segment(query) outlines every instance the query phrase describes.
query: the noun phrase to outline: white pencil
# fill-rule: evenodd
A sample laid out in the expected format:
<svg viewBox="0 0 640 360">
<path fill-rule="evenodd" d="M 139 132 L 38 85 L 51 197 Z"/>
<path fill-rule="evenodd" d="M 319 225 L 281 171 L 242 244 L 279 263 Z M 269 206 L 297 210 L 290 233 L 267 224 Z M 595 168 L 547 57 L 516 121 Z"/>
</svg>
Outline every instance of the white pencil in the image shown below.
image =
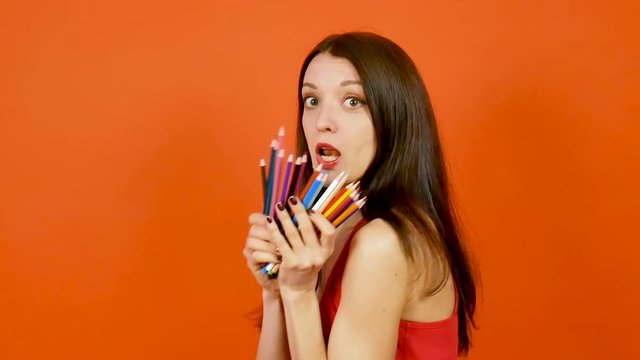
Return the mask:
<svg viewBox="0 0 640 360">
<path fill-rule="evenodd" d="M 346 180 L 346 176 L 347 176 L 345 172 L 341 172 L 339 176 L 334 180 L 320 198 L 314 205 L 312 208 L 313 211 L 323 211 L 329 202 L 338 192 L 342 187 L 342 186 Z"/>
</svg>

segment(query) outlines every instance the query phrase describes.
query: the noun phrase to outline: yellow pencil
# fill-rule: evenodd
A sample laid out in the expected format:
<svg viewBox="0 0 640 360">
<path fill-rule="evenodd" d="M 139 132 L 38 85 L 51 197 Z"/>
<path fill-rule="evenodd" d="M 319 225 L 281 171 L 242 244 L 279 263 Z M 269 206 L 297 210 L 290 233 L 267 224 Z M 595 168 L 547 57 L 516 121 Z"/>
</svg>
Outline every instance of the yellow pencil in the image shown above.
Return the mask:
<svg viewBox="0 0 640 360">
<path fill-rule="evenodd" d="M 346 200 L 349 196 L 355 189 L 357 185 L 358 184 L 351 184 L 347 185 L 347 189 L 337 201 L 325 212 L 322 214 L 326 217 L 329 217 L 333 211 L 334 211 L 339 207 L 342 202 Z"/>
</svg>

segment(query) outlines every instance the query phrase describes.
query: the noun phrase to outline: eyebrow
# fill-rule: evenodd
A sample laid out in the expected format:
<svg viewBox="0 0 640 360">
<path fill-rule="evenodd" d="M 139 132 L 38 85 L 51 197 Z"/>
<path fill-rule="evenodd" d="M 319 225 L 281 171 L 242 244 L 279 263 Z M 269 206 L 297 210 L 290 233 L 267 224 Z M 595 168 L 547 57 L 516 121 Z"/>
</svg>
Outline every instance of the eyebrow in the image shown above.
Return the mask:
<svg viewBox="0 0 640 360">
<path fill-rule="evenodd" d="M 355 80 L 346 80 L 340 83 L 340 86 L 357 85 L 363 86 L 361 85 L 363 84 L 359 81 Z M 314 84 L 305 82 L 302 86 L 303 87 L 307 86 L 314 89 L 318 89 L 317 88 Z"/>
</svg>

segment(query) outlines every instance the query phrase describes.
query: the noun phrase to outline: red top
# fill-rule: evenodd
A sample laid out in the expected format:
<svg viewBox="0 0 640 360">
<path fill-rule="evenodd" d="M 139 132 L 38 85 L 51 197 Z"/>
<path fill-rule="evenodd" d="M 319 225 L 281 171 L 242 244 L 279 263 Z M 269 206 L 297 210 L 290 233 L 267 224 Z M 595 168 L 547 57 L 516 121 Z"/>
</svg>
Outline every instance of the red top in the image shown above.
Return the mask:
<svg viewBox="0 0 640 360">
<path fill-rule="evenodd" d="M 453 314 L 447 319 L 434 322 L 420 322 L 400 320 L 396 355 L 395 360 L 414 359 L 444 360 L 457 359 L 458 335 L 457 302 L 457 295 Z M 355 233 L 367 222 L 363 218 L 356 226 L 347 240 L 339 257 L 329 275 L 320 303 L 320 308 L 325 345 L 328 345 L 329 336 L 333 322 L 339 306 L 341 297 L 341 283 L 349 251 L 351 240 Z"/>
</svg>

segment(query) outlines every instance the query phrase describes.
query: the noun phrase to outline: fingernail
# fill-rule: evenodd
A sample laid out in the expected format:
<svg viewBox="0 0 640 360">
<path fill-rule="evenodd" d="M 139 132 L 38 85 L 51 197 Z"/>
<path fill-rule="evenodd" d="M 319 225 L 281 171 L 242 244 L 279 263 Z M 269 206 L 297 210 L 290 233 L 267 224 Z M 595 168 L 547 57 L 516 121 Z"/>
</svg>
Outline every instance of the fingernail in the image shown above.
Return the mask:
<svg viewBox="0 0 640 360">
<path fill-rule="evenodd" d="M 291 196 L 288 200 L 289 200 L 289 202 L 293 205 L 297 205 L 298 202 L 295 196 Z"/>
<path fill-rule="evenodd" d="M 315 211 L 311 209 L 308 209 L 307 212 L 310 216 L 311 215 L 315 213 Z"/>
<path fill-rule="evenodd" d="M 277 207 L 280 211 L 284 211 L 284 207 L 282 203 L 278 202 L 276 205 Z"/>
<path fill-rule="evenodd" d="M 267 216 L 266 219 L 268 223 L 272 223 L 273 221 L 271 217 L 269 216 Z"/>
</svg>

